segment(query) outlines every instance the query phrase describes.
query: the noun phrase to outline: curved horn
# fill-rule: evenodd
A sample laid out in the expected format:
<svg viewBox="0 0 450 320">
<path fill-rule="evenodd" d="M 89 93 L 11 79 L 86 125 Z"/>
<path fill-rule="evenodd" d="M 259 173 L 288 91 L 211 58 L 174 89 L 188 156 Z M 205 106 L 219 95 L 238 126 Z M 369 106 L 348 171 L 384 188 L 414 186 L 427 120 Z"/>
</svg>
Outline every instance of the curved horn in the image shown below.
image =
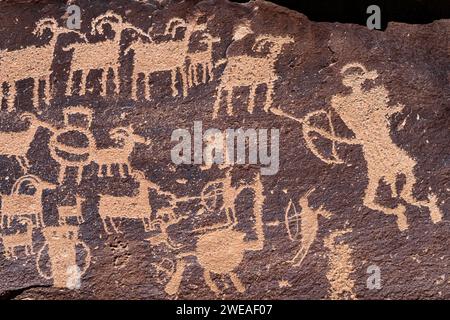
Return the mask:
<svg viewBox="0 0 450 320">
<path fill-rule="evenodd" d="M 39 189 L 39 185 L 41 182 L 41 180 L 37 177 L 33 175 L 27 175 L 19 178 L 14 184 L 12 191 L 13 194 L 17 192 L 20 186 L 23 182 L 27 181 L 35 183 L 34 187 L 37 189 Z"/>
<path fill-rule="evenodd" d="M 34 114 L 27 112 L 25 113 L 24 113 L 20 116 L 20 120 L 23 121 L 28 121 L 26 120 L 31 121 L 37 119 L 37 118 Z"/>
<path fill-rule="evenodd" d="M 360 63 L 351 63 L 349 64 L 348 64 L 341 69 L 341 74 L 345 73 L 347 71 L 352 68 L 359 68 L 365 73 L 369 72 L 368 71 L 364 65 Z"/>
<path fill-rule="evenodd" d="M 180 18 L 172 18 L 167 24 L 165 29 L 164 34 L 165 35 L 171 34 L 173 38 L 174 36 L 175 38 L 177 28 L 180 27 L 187 27 L 187 24 L 185 20 Z"/>
<path fill-rule="evenodd" d="M 96 34 L 103 34 L 104 32 L 104 28 L 105 24 L 111 24 L 112 20 L 117 20 L 117 23 L 123 23 L 123 20 L 121 16 L 111 11 L 109 11 L 104 14 L 99 16 L 92 21 L 91 26 L 92 29 L 91 32 L 92 35 Z"/>
<path fill-rule="evenodd" d="M 255 41 L 255 43 L 252 48 L 253 51 L 257 52 L 261 52 L 264 45 L 265 45 L 270 42 L 272 42 L 268 37 L 263 35 L 264 36 L 258 36 Z"/>
<path fill-rule="evenodd" d="M 48 29 L 54 34 L 57 28 L 58 28 L 58 24 L 55 18 L 43 18 L 36 23 L 36 26 L 34 30 L 33 29 L 33 34 L 38 36 L 42 36 L 45 30 Z"/>
</svg>

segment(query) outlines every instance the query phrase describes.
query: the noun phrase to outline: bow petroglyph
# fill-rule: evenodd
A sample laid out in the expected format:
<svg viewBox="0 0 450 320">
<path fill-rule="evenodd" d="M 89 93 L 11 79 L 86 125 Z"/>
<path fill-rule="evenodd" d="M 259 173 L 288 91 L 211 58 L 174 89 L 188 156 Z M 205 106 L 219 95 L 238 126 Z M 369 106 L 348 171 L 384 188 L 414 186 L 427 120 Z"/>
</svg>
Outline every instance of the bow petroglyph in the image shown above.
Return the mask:
<svg viewBox="0 0 450 320">
<path fill-rule="evenodd" d="M 263 0 L 244 5 L 215 1 L 201 1 L 195 6 L 188 2 L 164 4 L 158 9 L 136 2 L 129 8 L 144 8 L 140 13 L 114 5 L 82 11 L 80 30 L 63 28 L 64 19 L 50 8 L 43 19 L 35 18 L 24 31 L 25 44 L 0 48 L 0 293 L 39 285 L 57 294 L 94 292 L 91 297 L 108 296 L 157 298 L 266 297 L 272 293 L 284 298 L 308 298 L 355 299 L 368 294 L 361 290 L 358 267 L 394 254 L 410 264 L 415 253 L 434 259 L 422 245 L 445 237 L 448 217 L 447 149 L 440 145 L 443 133 L 436 129 L 436 142 L 425 129 L 437 117 L 441 126 L 446 126 L 445 102 L 427 105 L 425 89 L 416 107 L 410 93 L 402 95 L 390 81 L 410 67 L 408 63 L 372 60 L 356 49 L 347 49 L 336 33 L 360 39 L 341 25 L 325 32 L 326 24 L 312 28 L 308 19 L 282 10 L 273 16 L 283 28 L 263 23 L 273 8 Z M 440 68 L 419 64 L 423 83 L 436 85 L 432 73 Z M 218 3 L 239 13 L 234 16 L 213 7 Z M 435 90 L 446 91 L 428 86 L 431 98 L 441 99 Z M 437 237 L 418 242 L 419 233 Z M 423 125 L 417 110 L 422 110 L 428 118 Z M 0 27 L 1 38 L 11 29 Z M 311 283 L 325 283 L 312 291 Z M 21 271 L 28 276 L 21 280 L 16 273 Z M 394 269 L 393 262 L 381 267 Z M 395 277 L 383 283 L 397 283 Z M 406 283 L 403 272 L 398 278 Z"/>
</svg>

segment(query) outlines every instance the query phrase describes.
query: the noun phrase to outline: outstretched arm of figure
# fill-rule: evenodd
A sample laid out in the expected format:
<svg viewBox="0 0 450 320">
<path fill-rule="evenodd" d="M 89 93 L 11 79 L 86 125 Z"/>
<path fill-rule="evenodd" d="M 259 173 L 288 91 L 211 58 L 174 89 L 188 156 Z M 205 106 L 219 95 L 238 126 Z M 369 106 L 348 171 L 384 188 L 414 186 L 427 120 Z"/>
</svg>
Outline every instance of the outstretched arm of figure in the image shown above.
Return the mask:
<svg viewBox="0 0 450 320">
<path fill-rule="evenodd" d="M 391 108 L 389 108 L 388 113 L 388 117 L 389 117 L 395 114 L 396 113 L 402 112 L 404 110 L 405 106 L 405 105 L 398 103 L 395 107 Z"/>
</svg>

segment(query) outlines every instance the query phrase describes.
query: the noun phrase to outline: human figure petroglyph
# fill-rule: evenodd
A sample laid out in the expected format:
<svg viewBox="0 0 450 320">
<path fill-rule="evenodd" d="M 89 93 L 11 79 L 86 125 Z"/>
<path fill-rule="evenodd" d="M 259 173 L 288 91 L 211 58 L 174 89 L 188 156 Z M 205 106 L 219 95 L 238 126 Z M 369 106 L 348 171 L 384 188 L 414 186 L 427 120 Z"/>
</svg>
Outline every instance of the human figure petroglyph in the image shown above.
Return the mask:
<svg viewBox="0 0 450 320">
<path fill-rule="evenodd" d="M 0 155 L 14 158 L 18 161 L 24 172 L 28 171 L 29 167 L 29 163 L 28 159 L 27 154 L 34 139 L 37 131 L 40 127 L 46 127 L 45 123 L 37 119 L 36 116 L 30 113 L 25 113 L 20 116 L 20 120 L 29 122 L 29 127 L 27 130 L 19 132 L 0 132 Z"/>
<path fill-rule="evenodd" d="M 218 43 L 222 40 L 218 37 L 214 37 L 208 33 L 202 35 L 200 42 L 206 46 L 206 50 L 198 51 L 199 52 L 188 53 L 187 59 L 188 61 L 188 72 L 187 79 L 188 87 L 192 87 L 200 84 L 201 83 L 206 83 L 214 79 L 214 75 L 213 71 L 215 66 L 213 62 L 213 47 L 214 43 Z M 200 80 L 199 79 L 199 68 L 201 68 L 202 72 Z"/>
<path fill-rule="evenodd" d="M 181 76 L 182 95 L 187 97 L 188 91 L 187 75 L 185 70 L 186 58 L 188 54 L 190 40 L 194 32 L 206 30 L 206 23 L 202 24 L 197 24 L 198 15 L 195 15 L 193 20 L 188 22 L 180 18 L 173 18 L 167 23 L 165 31 L 163 35 L 171 35 L 171 39 L 160 42 L 155 42 L 149 34 L 132 43 L 125 51 L 126 55 L 131 49 L 134 53 L 134 65 L 132 79 L 132 98 L 137 101 L 137 86 L 139 73 L 144 74 L 144 97 L 146 93 L 151 74 L 156 72 L 171 71 L 171 77 L 172 95 L 177 96 L 179 92 L 176 86 L 176 77 L 178 72 Z M 185 29 L 183 39 L 176 39 L 177 30 L 181 28 Z M 150 88 L 148 88 L 148 100 L 151 100 L 151 95 Z M 146 43 L 141 39 L 146 39 Z"/>
<path fill-rule="evenodd" d="M 79 286 L 73 286 L 74 282 L 79 282 L 82 275 L 86 272 L 90 265 L 91 261 L 91 253 L 89 247 L 78 238 L 79 226 L 67 225 L 47 227 L 42 230 L 45 238 L 45 243 L 38 252 L 36 260 L 36 266 L 39 273 L 42 277 L 49 280 L 53 278 L 53 286 L 60 288 L 75 288 Z M 80 269 L 77 264 L 77 246 L 81 246 L 85 252 L 84 259 L 84 266 Z M 43 266 L 43 255 L 46 250 L 50 264 L 50 272 L 47 272 Z"/>
<path fill-rule="evenodd" d="M 80 224 L 84 222 L 84 219 L 82 213 L 82 202 L 86 200 L 85 199 L 81 197 L 77 196 L 75 200 L 75 205 L 59 206 L 58 209 L 58 220 L 60 225 L 64 225 L 67 224 L 67 219 L 72 218 L 76 218 L 76 222 Z"/>
<path fill-rule="evenodd" d="M 14 234 L 7 235 L 3 234 L 1 238 L 4 248 L 4 255 L 6 259 L 17 259 L 18 257 L 16 254 L 16 249 L 22 247 L 25 249 L 25 255 L 28 256 L 34 254 L 33 247 L 33 231 L 34 227 L 33 223 L 30 218 L 22 217 L 18 220 L 20 224 L 25 225 L 26 229 L 25 232 L 20 232 L 18 231 Z"/>
<path fill-rule="evenodd" d="M 43 217 L 43 211 L 42 198 L 44 190 L 49 189 L 54 189 L 58 186 L 44 181 L 33 175 L 27 175 L 18 179 L 13 186 L 12 191 L 10 195 L 3 195 L 1 198 L 1 204 L 0 221 L 3 226 L 7 228 L 9 227 L 15 217 L 21 217 L 26 216 L 35 217 L 36 225 L 41 227 L 44 226 Z M 31 194 L 23 193 L 23 188 L 31 185 L 32 190 Z M 6 219 L 6 225 L 4 222 Z"/>
<path fill-rule="evenodd" d="M 112 168 L 115 164 L 119 166 L 119 172 L 120 176 L 125 177 L 125 166 L 129 171 L 131 170 L 130 157 L 134 149 L 136 144 L 141 144 L 148 145 L 151 141 L 135 133 L 133 128 L 129 127 L 121 127 L 110 130 L 110 137 L 116 141 L 121 143 L 121 146 L 102 149 L 97 149 L 93 151 L 91 158 L 98 166 L 97 176 L 99 176 L 103 166 L 106 168 L 106 176 L 113 176 Z"/>
<path fill-rule="evenodd" d="M 275 83 L 278 79 L 275 67 L 278 57 L 281 53 L 285 45 L 294 42 L 293 38 L 286 36 L 261 35 L 256 38 L 255 44 L 251 49 L 256 53 L 263 54 L 265 47 L 267 51 L 264 57 L 259 57 L 243 55 L 237 56 L 230 56 L 225 59 L 226 64 L 217 92 L 213 112 L 213 118 L 217 118 L 220 109 L 222 93 L 226 91 L 227 95 L 226 102 L 228 115 L 233 115 L 233 92 L 234 88 L 243 87 L 250 87 L 250 92 L 248 106 L 248 112 L 253 114 L 256 96 L 256 90 L 259 85 L 265 84 L 267 87 L 264 111 L 268 112 L 272 105 L 274 88 Z"/>
<path fill-rule="evenodd" d="M 301 246 L 293 259 L 289 261 L 295 267 L 299 267 L 308 253 L 310 248 L 316 239 L 319 228 L 319 217 L 321 216 L 327 218 L 327 219 L 331 217 L 331 213 L 321 207 L 318 209 L 312 209 L 309 205 L 308 196 L 315 190 L 313 189 L 300 198 L 298 202 L 301 212 L 297 212 L 295 205 L 290 201 L 285 213 L 285 224 L 288 231 L 289 238 L 293 241 L 297 241 L 300 234 L 301 236 Z M 290 225 L 293 224 L 294 228 Z"/>
<path fill-rule="evenodd" d="M 36 27 L 33 32 L 33 35 L 42 36 L 47 29 L 53 35 L 47 44 L 40 46 L 31 46 L 13 51 L 0 51 L 0 81 L 2 85 L 6 81 L 9 86 L 9 90 L 7 98 L 7 111 L 12 112 L 14 109 L 14 103 L 16 95 L 16 82 L 28 78 L 32 78 L 34 82 L 33 97 L 33 104 L 36 108 L 39 107 L 39 81 L 45 81 L 45 92 L 44 97 L 47 104 L 51 96 L 51 81 L 50 77 L 52 72 L 52 66 L 54 55 L 54 49 L 60 34 L 71 32 L 78 32 L 58 27 L 57 21 L 52 18 L 44 18 L 37 22 Z"/>
<path fill-rule="evenodd" d="M 417 200 L 413 191 L 417 181 L 414 173 L 414 169 L 417 163 L 402 149 L 395 144 L 390 135 L 390 128 L 389 117 L 403 110 L 403 106 L 389 107 L 388 91 L 384 86 L 379 85 L 369 90 L 364 90 L 363 86 L 367 80 L 372 81 L 378 78 L 378 73 L 374 71 L 368 71 L 361 63 L 352 63 L 342 67 L 343 85 L 352 89 L 350 94 L 333 96 L 331 100 L 332 108 L 356 137 L 346 138 L 336 135 L 331 119 L 330 113 L 323 110 L 310 112 L 303 118 L 297 118 L 273 107 L 270 111 L 277 115 L 289 118 L 302 124 L 303 137 L 309 150 L 322 161 L 329 164 L 341 164 L 345 162 L 337 154 L 336 143 L 341 143 L 353 145 L 361 145 L 368 168 L 368 182 L 363 201 L 365 206 L 373 210 L 396 216 L 399 230 L 403 231 L 408 228 L 405 204 L 397 204 L 395 208 L 389 208 L 377 203 L 376 197 L 380 183 L 384 181 L 391 189 L 393 195 L 410 205 L 428 208 L 432 222 L 437 223 L 442 220 L 442 213 L 438 207 L 436 195 L 430 194 L 428 200 Z M 310 133 L 315 133 L 332 142 L 332 158 L 329 159 L 322 155 L 314 144 L 314 138 Z M 330 131 L 314 126 L 311 121 L 314 117 L 324 115 L 328 116 Z M 402 189 L 398 191 L 397 184 L 400 176 L 404 176 L 406 180 Z"/>
<path fill-rule="evenodd" d="M 204 270 L 204 274 L 205 282 L 214 293 L 220 294 L 221 290 L 211 278 L 212 274 L 216 274 L 228 276 L 238 292 L 244 292 L 245 288 L 236 273 L 236 269 L 241 263 L 244 257 L 245 251 L 258 251 L 263 249 L 265 237 L 263 229 L 262 214 L 263 206 L 265 198 L 263 194 L 263 186 L 259 174 L 255 179 L 253 183 L 243 186 L 238 190 L 250 190 L 253 194 L 253 210 L 255 218 L 255 225 L 256 239 L 252 240 L 245 240 L 246 233 L 235 230 L 237 220 L 230 223 L 225 223 L 220 226 L 214 226 L 214 229 L 210 228 L 198 229 L 196 231 L 202 231 L 197 241 L 195 250 L 191 252 L 178 253 L 174 271 L 170 280 L 166 285 L 165 290 L 169 295 L 177 294 L 187 263 L 185 260 L 188 257 L 195 257 Z"/>
<path fill-rule="evenodd" d="M 414 169 L 417 163 L 402 149 L 395 144 L 390 135 L 390 116 L 403 110 L 403 106 L 399 105 L 393 108 L 388 107 L 389 98 L 387 89 L 382 84 L 368 90 L 363 89 L 364 83 L 368 80 L 376 80 L 379 74 L 375 71 L 368 71 L 361 63 L 352 63 L 342 67 L 343 84 L 352 90 L 350 94 L 333 96 L 331 102 L 333 108 L 344 122 L 353 132 L 357 140 L 362 146 L 368 170 L 368 185 L 365 192 L 364 205 L 374 210 L 396 216 L 398 226 L 401 231 L 408 229 L 406 213 L 406 208 L 403 204 L 399 204 L 394 208 L 388 208 L 378 204 L 376 200 L 377 192 L 380 182 L 384 181 L 391 189 L 394 196 L 404 200 L 408 204 L 415 206 L 428 208 L 432 222 L 436 223 L 442 221 L 442 214 L 437 205 L 436 195 L 431 195 L 428 200 L 417 200 L 413 191 L 417 181 L 414 173 Z M 402 190 L 397 190 L 397 181 L 402 174 L 406 180 Z"/>
<path fill-rule="evenodd" d="M 108 12 L 95 18 L 91 24 L 91 35 L 104 35 L 105 29 L 105 25 L 109 24 L 114 32 L 114 38 L 90 44 L 84 36 L 85 43 L 74 43 L 69 45 L 64 48 L 65 51 L 73 50 L 73 53 L 69 75 L 69 79 L 66 89 L 66 94 L 70 95 L 72 92 L 74 72 L 78 71 L 82 72 L 80 88 L 80 95 L 86 95 L 86 80 L 88 75 L 91 70 L 102 70 L 102 94 L 107 95 L 107 89 L 108 71 L 112 68 L 115 79 L 114 84 L 115 94 L 119 94 L 120 90 L 119 77 L 120 55 L 120 45 L 122 32 L 127 29 L 133 30 L 139 34 L 146 36 L 144 32 L 131 24 L 124 22 L 121 16 L 109 10 Z"/>
</svg>

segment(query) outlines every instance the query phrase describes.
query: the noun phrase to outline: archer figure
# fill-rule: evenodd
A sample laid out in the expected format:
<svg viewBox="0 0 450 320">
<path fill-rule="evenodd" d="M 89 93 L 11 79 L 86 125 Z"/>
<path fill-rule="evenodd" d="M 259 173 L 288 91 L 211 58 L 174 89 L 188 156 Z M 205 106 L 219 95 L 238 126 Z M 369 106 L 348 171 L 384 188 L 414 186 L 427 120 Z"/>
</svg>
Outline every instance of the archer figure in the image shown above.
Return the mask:
<svg viewBox="0 0 450 320">
<path fill-rule="evenodd" d="M 408 204 L 429 209 L 432 222 L 436 223 L 442 221 L 442 214 L 437 205 L 437 197 L 431 194 L 427 200 L 418 200 L 412 192 L 417 181 L 413 170 L 417 163 L 403 150 L 394 143 L 390 135 L 390 128 L 389 117 L 398 112 L 402 111 L 404 106 L 399 105 L 394 108 L 388 106 L 389 99 L 387 90 L 384 86 L 380 85 L 368 90 L 364 90 L 363 86 L 366 80 L 374 80 L 379 77 L 376 71 L 368 71 L 362 64 L 354 63 L 344 66 L 341 72 L 344 86 L 351 88 L 351 93 L 347 95 L 336 95 L 332 97 L 331 102 L 332 107 L 355 136 L 354 140 L 335 136 L 330 122 L 331 132 L 313 127 L 309 122 L 311 115 L 326 111 L 317 111 L 310 114 L 303 119 L 297 119 L 284 113 L 278 109 L 272 109 L 273 113 L 291 118 L 303 124 L 304 137 L 310 150 L 322 160 L 328 163 L 342 163 L 337 155 L 335 148 L 335 142 L 362 145 L 364 156 L 367 163 L 368 173 L 368 184 L 364 198 L 364 205 L 371 209 L 396 216 L 399 229 L 404 232 L 408 227 L 405 204 L 399 204 L 394 208 L 390 208 L 380 205 L 376 200 L 377 192 L 380 182 L 384 181 L 391 189 L 393 195 L 403 200 Z M 310 132 L 315 132 L 327 139 L 333 140 L 333 155 L 335 159 L 326 161 L 311 144 Z M 406 181 L 402 189 L 398 191 L 397 184 L 398 178 L 403 175 Z"/>
</svg>

